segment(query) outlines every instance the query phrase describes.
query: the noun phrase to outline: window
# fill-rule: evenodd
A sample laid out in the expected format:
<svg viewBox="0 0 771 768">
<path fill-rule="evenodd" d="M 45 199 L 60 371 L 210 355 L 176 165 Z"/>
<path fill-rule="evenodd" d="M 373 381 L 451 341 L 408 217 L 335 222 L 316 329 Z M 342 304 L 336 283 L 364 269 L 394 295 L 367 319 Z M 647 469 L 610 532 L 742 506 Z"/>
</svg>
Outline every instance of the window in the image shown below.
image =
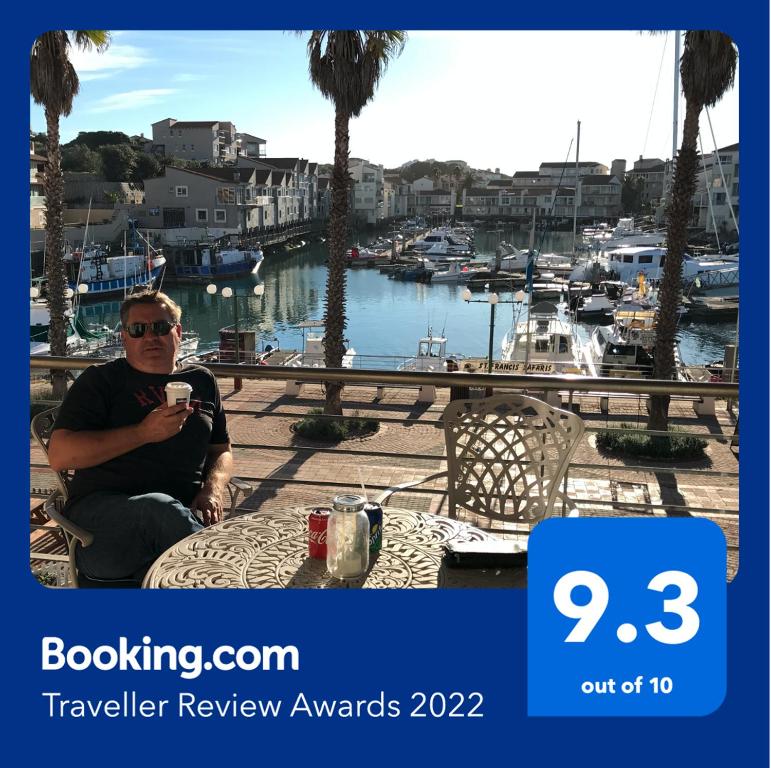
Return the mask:
<svg viewBox="0 0 771 768">
<path fill-rule="evenodd" d="M 188 186 L 176 186 L 175 191 L 176 197 L 188 197 Z"/>
<path fill-rule="evenodd" d="M 222 209 L 214 209 L 214 219 L 215 223 L 226 223 L 226 211 Z"/>
<path fill-rule="evenodd" d="M 623 257 L 623 262 L 626 263 L 633 263 L 633 255 L 631 254 L 625 254 Z"/>
<path fill-rule="evenodd" d="M 208 222 L 208 209 L 204 209 L 196 208 L 196 222 Z"/>
<path fill-rule="evenodd" d="M 235 205 L 236 201 L 236 193 L 234 188 L 226 188 L 218 188 L 217 193 L 217 202 L 220 204 L 231 205 Z"/>
<path fill-rule="evenodd" d="M 640 264 L 652 264 L 653 260 L 652 254 L 641 254 L 638 260 Z"/>
<path fill-rule="evenodd" d="M 183 143 L 182 146 L 182 150 L 186 150 L 187 148 L 186 144 Z"/>
</svg>

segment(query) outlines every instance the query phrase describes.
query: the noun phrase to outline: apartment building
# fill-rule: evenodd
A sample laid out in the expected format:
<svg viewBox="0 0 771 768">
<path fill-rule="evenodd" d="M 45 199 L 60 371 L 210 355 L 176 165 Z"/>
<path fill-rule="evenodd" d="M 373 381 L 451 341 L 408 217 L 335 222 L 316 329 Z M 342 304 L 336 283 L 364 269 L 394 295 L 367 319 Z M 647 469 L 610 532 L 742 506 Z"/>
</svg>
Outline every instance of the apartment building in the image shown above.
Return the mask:
<svg viewBox="0 0 771 768">
<path fill-rule="evenodd" d="M 600 163 L 593 161 L 580 161 L 577 169 L 575 162 L 571 163 L 559 162 L 545 162 L 540 164 L 539 169 L 539 176 L 551 179 L 554 184 L 558 183 L 575 184 L 576 174 L 580 177 L 592 175 L 607 175 L 609 171 L 608 167 Z"/>
<path fill-rule="evenodd" d="M 616 177 L 608 175 L 585 175 L 580 177 L 577 194 L 575 187 L 538 184 L 526 187 L 522 186 L 508 187 L 492 182 L 486 187 L 464 190 L 463 195 L 464 216 L 475 216 L 527 218 L 534 213 L 539 217 L 569 218 L 573 216 L 575 197 L 578 193 L 576 216 L 581 219 L 614 218 L 621 214 L 621 183 Z"/>
<path fill-rule="evenodd" d="M 284 225 L 306 222 L 318 218 L 318 164 L 299 157 L 283 158 L 251 158 L 242 155 L 236 163 L 241 166 L 272 170 L 276 180 L 279 172 L 284 174 L 283 184 L 276 184 L 274 191 L 277 198 L 277 209 L 279 216 L 279 224 Z"/>
<path fill-rule="evenodd" d="M 638 186 L 641 196 L 640 201 L 645 205 L 657 206 L 664 196 L 665 182 L 667 175 L 668 164 L 659 158 L 644 158 L 640 156 L 638 160 L 634 162 L 633 168 L 626 173 L 627 179 L 634 181 Z"/>
<path fill-rule="evenodd" d="M 719 149 L 701 158 L 699 164 L 699 172 L 693 202 L 692 223 L 710 232 L 718 231 L 724 233 L 736 231 L 739 220 L 739 143 Z"/>
<path fill-rule="evenodd" d="M 268 191 L 275 185 L 285 184 L 284 174 L 280 172 L 275 179 L 273 171 L 261 172 L 254 168 L 231 167 L 225 168 L 185 169 L 168 166 L 163 177 L 144 180 L 147 215 L 143 220 L 143 226 L 161 229 L 197 229 L 215 236 L 227 234 L 245 234 L 255 230 L 276 225 L 274 198 Z"/>
<path fill-rule="evenodd" d="M 173 118 L 167 118 L 152 124 L 153 139 L 152 144 L 153 153 L 161 156 L 204 162 L 214 165 L 220 165 L 234 162 L 238 156 L 238 148 L 237 135 L 234 124 L 228 121 L 179 121 Z"/>
<path fill-rule="evenodd" d="M 354 183 L 352 215 L 362 223 L 374 225 L 386 218 L 385 203 L 383 166 L 373 164 L 366 160 L 358 158 L 349 158 L 348 172 Z"/>
</svg>

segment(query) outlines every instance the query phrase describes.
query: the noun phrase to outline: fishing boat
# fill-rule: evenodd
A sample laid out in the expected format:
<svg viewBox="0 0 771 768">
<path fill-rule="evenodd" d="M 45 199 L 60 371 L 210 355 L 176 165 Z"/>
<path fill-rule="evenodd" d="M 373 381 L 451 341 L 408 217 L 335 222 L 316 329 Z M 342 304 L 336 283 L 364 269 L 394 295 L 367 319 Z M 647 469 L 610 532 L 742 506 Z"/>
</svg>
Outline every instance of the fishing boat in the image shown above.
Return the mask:
<svg viewBox="0 0 771 768">
<path fill-rule="evenodd" d="M 285 365 L 291 367 L 301 367 L 322 368 L 326 367 L 323 342 L 325 324 L 321 321 L 303 321 L 296 326 L 302 331 L 303 339 L 302 351 L 286 359 Z M 342 362 L 342 368 L 352 368 L 357 351 L 351 347 L 346 349 Z"/>
<path fill-rule="evenodd" d="M 647 308 L 632 307 L 615 310 L 613 325 L 595 327 L 585 349 L 586 355 L 592 362 L 601 376 L 628 378 L 648 378 L 653 376 L 653 353 L 655 342 L 656 310 Z M 675 362 L 678 370 L 681 366 L 678 345 L 675 345 Z"/>
<path fill-rule="evenodd" d="M 398 366 L 398 370 L 405 371 L 434 372 L 445 372 L 447 368 L 447 361 L 449 357 L 455 360 L 463 359 L 464 355 L 448 355 L 446 351 L 447 338 L 443 335 L 434 336 L 431 328 L 429 328 L 428 335 L 421 338 L 418 343 L 417 354 L 413 357 L 406 360 Z"/>
<path fill-rule="evenodd" d="M 171 271 L 165 278 L 178 282 L 199 282 L 235 278 L 252 274 L 257 274 L 264 259 L 264 254 L 260 248 L 219 247 L 209 244 L 191 244 L 168 249 Z"/>
<path fill-rule="evenodd" d="M 493 371 L 502 373 L 577 374 L 586 373 L 588 362 L 583 351 L 583 346 L 575 328 L 569 320 L 561 317 L 557 306 L 549 302 L 539 302 L 527 311 L 526 319 L 514 323 L 503 339 L 501 361 L 493 363 Z M 595 374 L 590 370 L 590 376 Z"/>
<path fill-rule="evenodd" d="M 110 255 L 110 246 L 99 244 L 92 244 L 80 250 L 70 251 L 64 255 L 63 259 L 67 275 L 68 287 L 74 291 L 84 283 L 87 287 L 87 292 L 83 295 L 84 299 L 102 298 L 114 295 L 125 295 L 136 289 L 147 287 L 155 287 L 160 283 L 166 262 L 166 258 L 157 251 L 141 252 L 125 252 L 121 255 Z"/>
</svg>

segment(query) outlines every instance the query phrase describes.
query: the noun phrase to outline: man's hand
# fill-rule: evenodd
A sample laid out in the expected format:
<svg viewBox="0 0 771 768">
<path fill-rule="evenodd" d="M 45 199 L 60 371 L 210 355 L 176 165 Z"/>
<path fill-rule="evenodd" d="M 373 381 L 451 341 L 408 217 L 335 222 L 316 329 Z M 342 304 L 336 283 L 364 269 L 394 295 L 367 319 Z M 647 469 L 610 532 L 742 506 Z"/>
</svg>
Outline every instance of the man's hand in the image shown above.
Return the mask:
<svg viewBox="0 0 771 768">
<path fill-rule="evenodd" d="M 164 441 L 179 433 L 189 415 L 193 413 L 193 409 L 187 405 L 181 404 L 170 406 L 163 404 L 149 413 L 137 427 L 144 443 L 154 443 Z"/>
<path fill-rule="evenodd" d="M 199 511 L 204 526 L 209 526 L 220 522 L 223 518 L 223 508 L 221 492 L 218 490 L 204 485 L 192 501 L 190 509 Z"/>
</svg>

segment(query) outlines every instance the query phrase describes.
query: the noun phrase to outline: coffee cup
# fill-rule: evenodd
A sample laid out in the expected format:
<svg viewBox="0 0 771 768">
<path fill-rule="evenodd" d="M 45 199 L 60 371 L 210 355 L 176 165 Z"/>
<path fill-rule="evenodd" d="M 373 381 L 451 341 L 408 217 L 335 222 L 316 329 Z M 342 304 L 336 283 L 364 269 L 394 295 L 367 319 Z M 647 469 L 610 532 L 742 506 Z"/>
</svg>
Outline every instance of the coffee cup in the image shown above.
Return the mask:
<svg viewBox="0 0 771 768">
<path fill-rule="evenodd" d="M 180 404 L 188 405 L 192 391 L 192 386 L 185 382 L 177 381 L 173 381 L 166 384 L 165 389 L 168 407 L 171 407 Z"/>
</svg>

